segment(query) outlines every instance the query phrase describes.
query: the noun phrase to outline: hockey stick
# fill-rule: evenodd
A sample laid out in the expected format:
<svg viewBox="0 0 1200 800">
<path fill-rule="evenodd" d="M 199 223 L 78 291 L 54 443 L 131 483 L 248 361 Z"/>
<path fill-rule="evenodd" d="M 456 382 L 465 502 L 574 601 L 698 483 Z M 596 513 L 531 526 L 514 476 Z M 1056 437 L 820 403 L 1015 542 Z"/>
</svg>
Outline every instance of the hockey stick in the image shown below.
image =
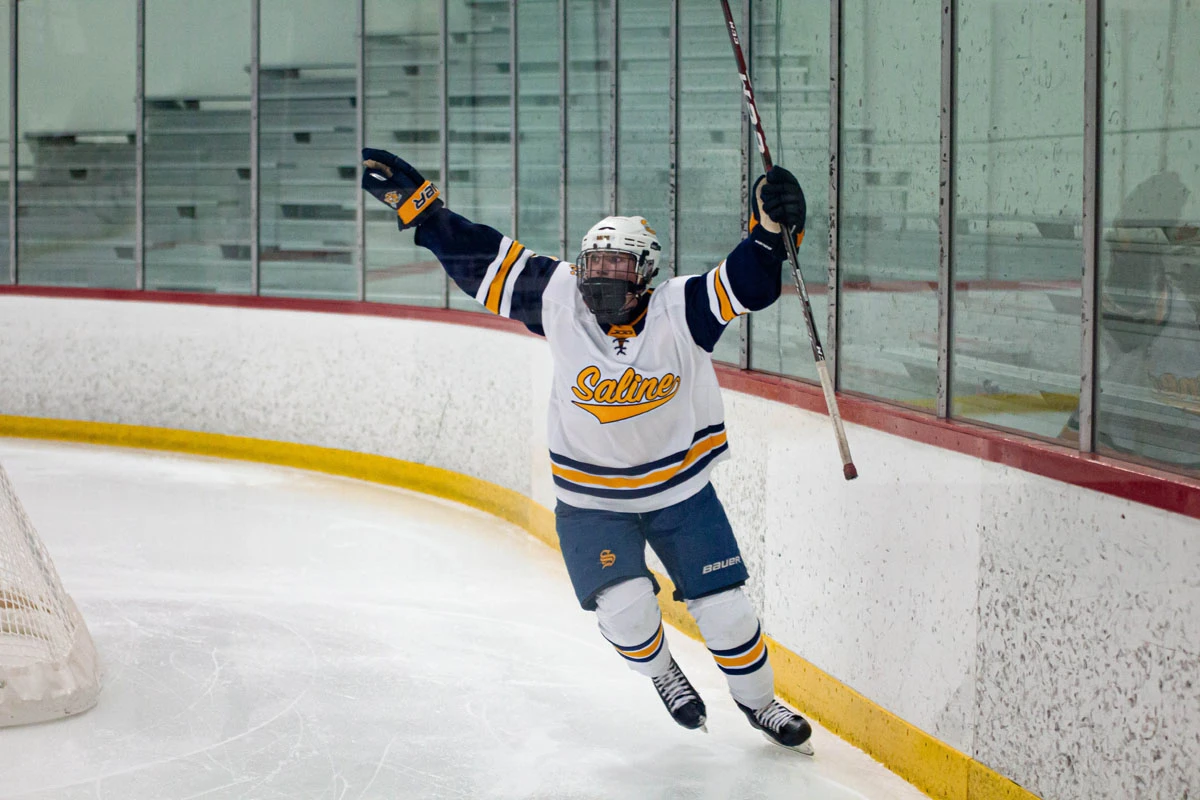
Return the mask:
<svg viewBox="0 0 1200 800">
<path fill-rule="evenodd" d="M 790 263 L 792 275 L 798 292 L 815 363 L 828 408 L 829 415 L 833 423 L 843 466 L 843 473 L 846 480 L 857 478 L 857 471 L 851 457 L 832 382 L 827 366 L 822 345 L 815 327 L 810 301 L 799 267 L 796 251 L 795 232 L 785 227 L 783 239 Z M 748 70 L 728 0 L 721 0 L 727 27 L 737 63 L 750 118 L 754 124 L 757 145 L 766 173 L 772 169 L 773 164 L 761 123 Z"/>
</svg>

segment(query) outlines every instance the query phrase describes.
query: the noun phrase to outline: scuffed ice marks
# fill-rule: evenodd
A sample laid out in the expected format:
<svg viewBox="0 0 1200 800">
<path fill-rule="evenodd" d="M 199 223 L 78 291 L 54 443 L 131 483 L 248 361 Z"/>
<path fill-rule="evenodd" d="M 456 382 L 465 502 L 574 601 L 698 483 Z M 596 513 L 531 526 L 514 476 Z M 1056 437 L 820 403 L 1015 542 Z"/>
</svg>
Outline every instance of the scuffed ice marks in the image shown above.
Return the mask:
<svg viewBox="0 0 1200 800">
<path fill-rule="evenodd" d="M 123 469 L 124 458 L 107 449 L 0 442 L 0 453 L 90 625 L 107 674 L 97 708 L 59 723 L 6 730 L 0 760 L 4 796 L 35 800 L 174 798 L 713 798 L 863 798 L 853 787 L 871 786 L 871 800 L 914 800 L 921 795 L 845 744 L 817 729 L 819 760 L 804 765 L 751 730 L 728 696 L 724 680 L 702 644 L 673 634 L 671 647 L 710 702 L 710 735 L 685 736 L 663 710 L 647 680 L 626 669 L 575 602 L 558 555 L 494 518 L 438 500 L 357 482 L 274 468 L 179 457 L 202 471 L 262 470 L 271 480 L 228 480 L 168 467 L 171 477 L 158 481 L 153 470 Z"/>
</svg>

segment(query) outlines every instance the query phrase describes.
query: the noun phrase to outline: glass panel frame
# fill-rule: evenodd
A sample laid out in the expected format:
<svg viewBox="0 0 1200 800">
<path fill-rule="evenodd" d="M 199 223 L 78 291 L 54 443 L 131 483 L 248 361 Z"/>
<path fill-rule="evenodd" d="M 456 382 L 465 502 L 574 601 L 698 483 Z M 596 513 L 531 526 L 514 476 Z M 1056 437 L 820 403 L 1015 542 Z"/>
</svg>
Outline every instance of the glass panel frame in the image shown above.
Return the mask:
<svg viewBox="0 0 1200 800">
<path fill-rule="evenodd" d="M 938 376 L 939 169 L 940 47 L 940 6 L 927 4 L 900 5 L 886 0 L 842 0 L 842 106 L 840 140 L 838 237 L 840 333 L 837 362 L 840 388 L 932 410 L 936 407 Z M 815 212 L 810 200 L 810 220 Z"/>
<path fill-rule="evenodd" d="M 474 4 L 464 0 L 449 0 L 447 21 L 449 52 L 446 65 L 450 93 L 448 99 L 448 153 L 450 176 L 447 200 L 449 207 L 474 222 L 491 226 L 507 236 L 513 236 L 512 178 L 511 171 L 512 141 L 511 94 L 513 88 L 510 10 L 497 4 Z M 479 303 L 456 288 L 450 287 L 449 308 L 487 313 Z"/>
<path fill-rule="evenodd" d="M 297 14 L 290 0 L 260 0 L 260 58 L 258 83 L 259 163 L 259 294 L 337 299 L 358 298 L 357 239 L 357 208 L 360 168 L 357 152 L 357 4 L 338 0 L 306 0 L 305 14 Z"/>
<path fill-rule="evenodd" d="M 136 137 L 137 5 L 135 0 L 97 4 L 81 0 L 24 0 L 18 5 L 17 222 L 19 282 L 27 284 L 129 289 L 136 288 Z M 54 103 L 43 103 L 45 86 L 55 86 Z"/>
<path fill-rule="evenodd" d="M 617 215 L 644 217 L 655 231 L 662 249 L 656 283 L 666 279 L 671 271 L 668 255 L 671 251 L 670 232 L 670 159 L 669 136 L 671 104 L 667 101 L 670 76 L 669 6 L 656 0 L 621 0 L 618 6 L 619 74 L 616 210 Z"/>
<path fill-rule="evenodd" d="M 998 5 L 982 0 L 958 0 L 956 23 L 953 258 L 950 410 L 953 417 L 1014 430 L 1040 438 L 1071 440 L 1064 426 L 1078 402 L 1082 337 L 1081 323 L 1083 243 L 1084 4 L 1075 0 L 1027 1 Z"/>
<path fill-rule="evenodd" d="M 611 89 L 613 64 L 612 0 L 589 1 L 567 0 L 568 53 L 567 79 L 568 93 L 566 149 L 568 183 L 566 260 L 574 261 L 578 255 L 583 236 L 596 222 L 614 212 L 611 208 L 613 166 Z"/>
<path fill-rule="evenodd" d="M 18 277 L 10 248 L 12 238 L 10 234 L 13 214 L 11 191 L 14 187 L 10 185 L 15 140 L 12 129 L 16 121 L 12 112 L 12 43 L 13 33 L 12 26 L 16 3 L 0 5 L 0 105 L 0 177 L 4 187 L 0 211 L 0 268 L 5 276 L 4 283 L 16 284 Z"/>
<path fill-rule="evenodd" d="M 1200 4 L 1174 2 L 1153 8 L 1128 2 L 1110 2 L 1105 5 L 1100 45 L 1101 61 L 1099 143 L 1098 285 L 1096 366 L 1095 443 L 1097 452 L 1200 476 L 1200 110 L 1195 78 L 1200 70 L 1200 52 L 1193 46 L 1200 31 Z"/>
<path fill-rule="evenodd" d="M 250 203 L 250 5 L 243 0 L 218 0 L 200 8 L 186 0 L 145 0 L 144 197 L 144 288 L 154 290 L 248 293 L 251 289 L 250 236 L 252 221 Z"/>
<path fill-rule="evenodd" d="M 752 37 L 750 64 L 758 107 L 774 163 L 790 170 L 797 177 L 805 193 L 808 211 L 805 240 L 796 253 L 810 299 L 815 327 L 822 335 L 827 328 L 829 252 L 829 223 L 830 29 L 830 3 L 807 3 L 802 0 L 755 0 L 751 3 Z M 750 367 L 755 370 L 797 377 L 814 383 L 818 379 L 803 314 L 788 265 L 784 265 L 783 296 L 770 308 L 754 313 L 750 320 Z M 764 170 L 756 152 L 751 155 L 749 167 L 750 183 Z"/>
<path fill-rule="evenodd" d="M 562 222 L 560 191 L 563 140 L 560 125 L 559 62 L 560 34 L 559 0 L 527 0 L 517 5 L 518 58 L 517 81 L 518 107 L 518 154 L 517 195 L 519 208 L 517 238 L 535 252 L 569 259 L 575 254 L 559 253 Z"/>
<path fill-rule="evenodd" d="M 444 179 L 441 166 L 444 144 L 442 125 L 440 4 L 419 0 L 367 0 L 365 11 L 364 63 L 365 147 L 389 150 L 408 161 L 425 177 L 436 184 L 450 196 L 454 190 Z M 365 206 L 366 244 L 366 300 L 438 307 L 444 304 L 445 273 L 429 251 L 415 245 L 413 232 L 399 232 L 395 213 L 371 199 Z"/>
<path fill-rule="evenodd" d="M 699 0 L 679 0 L 679 70 L 676 78 L 678 90 L 677 231 L 678 262 L 674 266 L 676 276 L 703 274 L 716 267 L 741 241 L 747 215 L 742 189 L 746 173 L 743 98 L 720 4 Z M 742 322 L 730 323 L 712 353 L 716 360 L 736 364 L 740 361 Z M 735 23 L 740 17 L 741 1 L 734 4 Z"/>
</svg>

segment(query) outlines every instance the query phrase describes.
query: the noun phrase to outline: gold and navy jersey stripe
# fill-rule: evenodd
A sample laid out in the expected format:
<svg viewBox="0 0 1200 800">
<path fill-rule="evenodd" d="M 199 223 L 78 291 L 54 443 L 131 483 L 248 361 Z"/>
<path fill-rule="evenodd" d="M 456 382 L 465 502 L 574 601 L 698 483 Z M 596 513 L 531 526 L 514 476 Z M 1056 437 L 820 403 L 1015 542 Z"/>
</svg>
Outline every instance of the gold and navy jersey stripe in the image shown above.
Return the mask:
<svg viewBox="0 0 1200 800">
<path fill-rule="evenodd" d="M 722 650 L 709 649 L 720 669 L 728 675 L 744 675 L 755 671 L 763 667 L 768 662 L 768 652 L 759 626 L 751 639 L 738 647 Z"/>
<path fill-rule="evenodd" d="M 534 334 L 545 335 L 541 324 L 542 294 L 556 270 L 562 262 L 558 259 L 534 254 L 519 243 L 488 226 L 474 223 L 445 208 L 430 213 L 429 218 L 417 228 L 416 243 L 431 250 L 457 285 L 491 312 L 520 321 Z"/>
<path fill-rule="evenodd" d="M 510 316 L 513 289 L 519 277 L 532 253 L 519 243 L 503 236 L 498 252 L 487 268 L 475 296 L 477 301 L 495 315 Z"/>
<path fill-rule="evenodd" d="M 704 350 L 711 352 L 729 323 L 739 316 L 768 307 L 781 295 L 781 265 L 785 256 L 782 236 L 766 232 L 760 225 L 745 239 L 715 268 L 704 274 L 688 277 L 685 288 L 686 320 L 693 339 Z"/>
<path fill-rule="evenodd" d="M 695 433 L 691 446 L 686 449 L 649 463 L 628 467 L 605 467 L 575 460 L 550 451 L 554 484 L 570 492 L 606 498 L 628 499 L 641 498 L 653 495 L 683 483 L 701 472 L 716 458 L 728 449 L 724 424 L 718 423 Z"/>
<path fill-rule="evenodd" d="M 632 647 L 623 647 L 609 640 L 619 654 L 630 661 L 640 663 L 649 662 L 661 652 L 665 637 L 661 620 L 657 630 L 648 640 Z"/>
<path fill-rule="evenodd" d="M 705 277 L 710 313 L 722 323 L 726 325 L 738 316 L 748 313 L 749 309 L 739 301 L 730 284 L 726 268 L 727 262 L 723 260 L 717 267 L 709 272 Z"/>
</svg>

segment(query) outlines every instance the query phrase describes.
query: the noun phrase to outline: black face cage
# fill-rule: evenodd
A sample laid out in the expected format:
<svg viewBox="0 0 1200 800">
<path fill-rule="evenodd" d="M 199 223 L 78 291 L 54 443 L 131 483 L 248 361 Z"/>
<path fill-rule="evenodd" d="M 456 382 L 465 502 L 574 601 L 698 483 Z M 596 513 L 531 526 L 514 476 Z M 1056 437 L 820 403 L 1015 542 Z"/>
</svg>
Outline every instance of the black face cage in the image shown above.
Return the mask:
<svg viewBox="0 0 1200 800">
<path fill-rule="evenodd" d="M 646 275 L 646 267 L 649 253 L 644 251 L 640 254 L 625 250 L 621 250 L 614 248 L 595 248 L 591 250 L 581 251 L 576 260 L 578 283 L 581 284 L 590 279 L 594 280 L 598 278 L 625 281 L 640 288 L 648 285 L 653 275 Z M 634 263 L 623 272 L 610 272 L 601 276 L 592 275 L 589 263 L 591 255 L 619 253 L 633 257 Z"/>
<path fill-rule="evenodd" d="M 587 308 L 604 324 L 623 324 L 631 310 L 628 306 L 631 295 L 640 295 L 647 289 L 651 276 L 645 274 L 649 253 L 640 254 L 614 248 L 595 248 L 580 253 L 576 261 L 577 271 L 577 285 Z M 616 253 L 629 257 L 622 260 L 623 269 L 607 269 L 599 275 L 593 273 L 594 268 L 590 263 L 595 256 Z"/>
</svg>

